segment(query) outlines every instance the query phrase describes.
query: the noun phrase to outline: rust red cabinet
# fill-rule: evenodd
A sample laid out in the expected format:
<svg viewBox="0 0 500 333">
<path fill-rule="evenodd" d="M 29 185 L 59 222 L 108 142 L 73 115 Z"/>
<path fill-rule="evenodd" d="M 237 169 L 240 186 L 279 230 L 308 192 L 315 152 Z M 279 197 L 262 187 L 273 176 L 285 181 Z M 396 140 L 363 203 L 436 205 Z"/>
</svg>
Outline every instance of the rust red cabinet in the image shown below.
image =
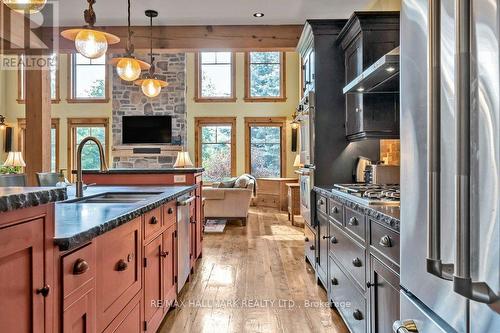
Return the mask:
<svg viewBox="0 0 500 333">
<path fill-rule="evenodd" d="M 164 295 L 163 299 L 164 303 L 164 312 L 168 311 L 169 308 L 176 299 L 176 277 L 177 273 L 176 248 L 176 228 L 174 224 L 173 226 L 166 230 L 163 235 L 163 248 L 165 252 L 165 256 L 163 259 L 164 274 L 163 278 L 164 284 Z"/>
<path fill-rule="evenodd" d="M 96 318 L 95 303 L 96 301 L 95 290 L 92 286 L 85 291 L 76 301 L 63 310 L 63 333 L 91 333 L 95 332 L 96 326 Z"/>
<path fill-rule="evenodd" d="M 52 240 L 53 234 L 53 204 L 34 208 L 28 208 L 8 213 L 0 213 L 0 332 L 44 332 L 52 330 L 52 320 L 53 314 L 51 310 L 54 292 L 54 287 L 52 283 L 53 265 L 52 261 L 53 249 L 49 247 L 47 239 Z"/>
<path fill-rule="evenodd" d="M 154 331 L 160 323 L 163 317 L 163 311 L 160 303 L 163 298 L 163 290 L 164 290 L 162 278 L 163 264 L 163 255 L 165 255 L 163 247 L 163 235 L 160 235 L 148 244 L 144 246 L 144 315 L 145 327 L 147 332 L 154 332 Z"/>
</svg>

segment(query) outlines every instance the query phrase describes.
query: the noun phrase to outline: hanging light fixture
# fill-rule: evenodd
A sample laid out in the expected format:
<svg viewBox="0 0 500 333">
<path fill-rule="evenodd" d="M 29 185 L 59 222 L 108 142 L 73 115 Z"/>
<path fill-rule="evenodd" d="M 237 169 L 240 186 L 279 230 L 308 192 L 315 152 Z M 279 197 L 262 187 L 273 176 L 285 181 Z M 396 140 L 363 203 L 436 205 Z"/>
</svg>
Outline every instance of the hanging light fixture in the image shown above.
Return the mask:
<svg viewBox="0 0 500 333">
<path fill-rule="evenodd" d="M 143 93 L 147 96 L 152 98 L 158 96 L 160 93 L 162 88 L 168 86 L 167 82 L 159 79 L 155 74 L 155 69 L 153 53 L 153 39 L 152 35 L 153 25 L 153 18 L 158 16 L 158 12 L 153 10 L 146 10 L 145 15 L 150 18 L 150 46 L 151 66 L 148 73 L 143 76 L 143 79 L 135 81 L 135 84 L 141 86 Z"/>
<path fill-rule="evenodd" d="M 128 2 L 128 36 L 126 50 L 126 55 L 123 57 L 114 58 L 110 61 L 111 65 L 116 66 L 116 71 L 120 78 L 126 81 L 133 81 L 137 80 L 140 76 L 142 70 L 146 70 L 150 69 L 151 65 L 143 61 L 137 59 L 133 56 L 134 48 L 131 40 L 133 33 L 131 30 L 130 12 L 130 8 L 131 0 L 127 0 Z"/>
<path fill-rule="evenodd" d="M 22 13 L 26 13 L 33 14 L 39 12 L 43 9 L 47 2 L 47 0 L 2 0 L 8 7 L 17 12 Z"/>
<path fill-rule="evenodd" d="M 78 52 L 85 57 L 91 59 L 95 59 L 100 57 L 106 53 L 109 44 L 115 44 L 120 42 L 120 38 L 114 35 L 93 29 L 96 21 L 96 15 L 93 9 L 93 6 L 96 2 L 96 0 L 87 0 L 89 8 L 84 11 L 84 18 L 87 26 L 83 28 L 71 29 L 65 30 L 61 32 L 62 37 L 75 42 L 75 46 Z"/>
</svg>

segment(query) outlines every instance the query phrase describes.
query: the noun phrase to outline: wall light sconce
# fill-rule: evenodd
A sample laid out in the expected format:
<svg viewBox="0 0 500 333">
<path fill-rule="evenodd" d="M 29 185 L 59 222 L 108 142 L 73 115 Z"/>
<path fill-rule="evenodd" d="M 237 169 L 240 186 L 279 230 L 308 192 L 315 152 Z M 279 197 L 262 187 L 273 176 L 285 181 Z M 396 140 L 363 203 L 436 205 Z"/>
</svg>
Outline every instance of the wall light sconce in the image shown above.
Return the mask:
<svg viewBox="0 0 500 333">
<path fill-rule="evenodd" d="M 5 116 L 1 115 L 0 116 L 0 130 L 4 130 L 6 127 L 5 120 Z"/>
</svg>

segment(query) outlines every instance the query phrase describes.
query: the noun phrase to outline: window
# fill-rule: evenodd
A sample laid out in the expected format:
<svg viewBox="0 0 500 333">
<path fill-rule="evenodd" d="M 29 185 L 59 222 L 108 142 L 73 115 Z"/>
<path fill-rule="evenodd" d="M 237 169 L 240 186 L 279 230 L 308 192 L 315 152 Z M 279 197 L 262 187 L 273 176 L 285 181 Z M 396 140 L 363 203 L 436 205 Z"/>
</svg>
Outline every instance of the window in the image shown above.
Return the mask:
<svg viewBox="0 0 500 333">
<path fill-rule="evenodd" d="M 285 130 L 286 118 L 245 118 L 246 158 L 246 171 L 257 178 L 280 177 L 285 174 L 285 163 L 286 159 L 285 146 Z"/>
<path fill-rule="evenodd" d="M 51 97 L 52 103 L 58 103 L 60 99 L 59 98 L 59 80 L 58 57 L 55 53 L 50 56 L 50 85 Z M 26 75 L 26 71 L 24 67 L 24 55 L 21 55 L 20 64 L 18 74 L 18 97 L 17 101 L 20 103 L 24 103 L 25 101 Z"/>
<path fill-rule="evenodd" d="M 68 141 L 69 151 L 68 161 L 70 161 L 69 170 L 72 170 L 76 168 L 76 155 L 78 146 L 85 137 L 94 136 L 100 141 L 103 146 L 107 162 L 109 159 L 109 154 L 108 150 L 109 144 L 109 129 L 108 125 L 109 121 L 107 118 L 69 118 L 68 121 L 69 143 Z M 82 169 L 87 170 L 92 170 L 99 169 L 100 165 L 100 160 L 98 148 L 96 144 L 92 142 L 88 142 L 85 146 L 82 152 Z"/>
<path fill-rule="evenodd" d="M 204 167 L 203 180 L 207 182 L 220 181 L 235 176 L 236 170 L 236 152 L 235 148 L 236 142 L 236 118 L 228 117 L 207 117 L 205 118 L 195 118 L 196 129 L 195 136 L 195 145 L 196 149 L 195 156 L 196 165 Z"/>
<path fill-rule="evenodd" d="M 285 61 L 285 54 L 282 52 L 249 52 L 246 54 L 245 79 L 245 101 L 267 102 L 286 101 L 285 70 L 286 66 Z"/>
<path fill-rule="evenodd" d="M 236 101 L 235 94 L 235 55 L 231 52 L 201 52 L 196 54 L 195 95 L 195 101 L 202 102 L 232 102 Z"/>
<path fill-rule="evenodd" d="M 51 121 L 51 172 L 59 172 L 59 156 L 60 152 L 59 139 L 59 118 L 52 118 Z M 26 120 L 23 118 L 19 118 L 18 121 L 19 134 L 18 135 L 18 147 L 21 151 L 24 157 L 25 156 L 26 146 L 25 140 L 26 126 Z"/>
<path fill-rule="evenodd" d="M 106 54 L 96 59 L 88 59 L 79 54 L 72 54 L 70 63 L 71 71 L 69 89 L 69 102 L 108 102 L 107 74 L 106 63 Z"/>
</svg>

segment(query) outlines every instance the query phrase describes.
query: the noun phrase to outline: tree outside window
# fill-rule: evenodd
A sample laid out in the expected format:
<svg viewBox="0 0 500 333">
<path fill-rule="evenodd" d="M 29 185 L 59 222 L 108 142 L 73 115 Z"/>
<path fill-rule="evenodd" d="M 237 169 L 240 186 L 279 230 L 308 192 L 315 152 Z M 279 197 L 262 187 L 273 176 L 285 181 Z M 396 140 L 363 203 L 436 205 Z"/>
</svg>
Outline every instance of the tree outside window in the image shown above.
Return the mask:
<svg viewBox="0 0 500 333">
<path fill-rule="evenodd" d="M 78 146 L 85 137 L 91 136 L 95 137 L 100 141 L 103 146 L 104 151 L 106 151 L 105 140 L 106 131 L 104 127 L 80 126 L 75 128 L 75 144 L 74 149 L 75 167 L 76 165 L 76 155 L 78 148 Z M 94 170 L 100 168 L 100 159 L 98 146 L 92 141 L 86 143 L 82 151 L 82 170 Z"/>
<path fill-rule="evenodd" d="M 202 180 L 210 182 L 215 181 L 220 181 L 231 177 L 231 163 L 232 159 L 231 152 L 232 128 L 230 125 L 207 125 L 201 127 L 201 164 L 205 169 Z"/>
<path fill-rule="evenodd" d="M 197 76 L 198 80 L 196 98 L 200 100 L 232 100 L 234 97 L 234 58 L 232 52 L 200 52 L 197 56 Z"/>
<path fill-rule="evenodd" d="M 106 84 L 106 56 L 104 55 L 96 59 L 88 59 L 79 54 L 74 54 L 72 60 L 72 99 L 107 99 L 105 86 Z"/>
<path fill-rule="evenodd" d="M 284 74 L 283 67 L 284 57 L 282 52 L 250 52 L 247 56 L 247 81 L 247 99 L 268 99 L 272 100 L 284 98 Z"/>
<path fill-rule="evenodd" d="M 277 126 L 250 126 L 250 173 L 257 178 L 281 177 L 281 127 Z"/>
</svg>

